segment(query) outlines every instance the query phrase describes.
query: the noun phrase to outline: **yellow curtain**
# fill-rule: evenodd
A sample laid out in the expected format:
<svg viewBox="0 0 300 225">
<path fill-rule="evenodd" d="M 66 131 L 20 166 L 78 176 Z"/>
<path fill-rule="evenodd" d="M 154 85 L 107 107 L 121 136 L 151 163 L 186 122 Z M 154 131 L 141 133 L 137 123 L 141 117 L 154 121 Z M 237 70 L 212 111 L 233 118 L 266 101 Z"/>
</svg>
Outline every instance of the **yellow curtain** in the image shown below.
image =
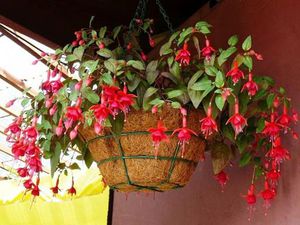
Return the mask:
<svg viewBox="0 0 300 225">
<path fill-rule="evenodd" d="M 109 188 L 104 189 L 98 169 L 92 169 L 82 173 L 74 174 L 75 180 L 75 187 L 77 190 L 77 195 L 72 197 L 65 192 L 58 196 L 54 197 L 49 189 L 52 183 L 56 183 L 47 176 L 41 179 L 41 196 L 34 199 L 28 194 L 24 196 L 24 190 L 20 182 L 12 180 L 0 181 L 0 225 L 107 225 L 107 219 L 109 195 Z M 70 186 L 70 178 L 66 178 L 62 177 L 60 180 L 60 187 L 65 190 Z"/>
</svg>

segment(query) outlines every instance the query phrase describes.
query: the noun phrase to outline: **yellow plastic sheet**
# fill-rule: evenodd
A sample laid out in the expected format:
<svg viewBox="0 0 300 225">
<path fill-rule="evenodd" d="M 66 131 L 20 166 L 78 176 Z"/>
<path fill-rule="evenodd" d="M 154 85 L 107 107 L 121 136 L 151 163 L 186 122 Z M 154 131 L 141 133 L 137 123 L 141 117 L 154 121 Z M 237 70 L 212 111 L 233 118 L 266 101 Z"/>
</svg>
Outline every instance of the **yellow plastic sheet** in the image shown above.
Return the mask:
<svg viewBox="0 0 300 225">
<path fill-rule="evenodd" d="M 28 195 L 24 196 L 24 190 L 18 181 L 9 180 L 9 181 L 0 181 L 0 225 L 107 225 L 107 219 L 109 195 L 109 188 L 104 189 L 99 173 L 97 169 L 93 169 L 85 172 L 84 174 L 76 175 L 75 184 L 77 190 L 77 194 L 74 198 L 70 196 L 65 192 L 55 197 L 52 194 L 49 190 L 49 186 L 51 186 L 51 179 L 47 176 L 41 179 L 41 197 L 36 198 L 34 202 L 32 196 Z M 66 188 L 69 186 L 70 180 L 61 178 L 61 187 Z"/>
</svg>

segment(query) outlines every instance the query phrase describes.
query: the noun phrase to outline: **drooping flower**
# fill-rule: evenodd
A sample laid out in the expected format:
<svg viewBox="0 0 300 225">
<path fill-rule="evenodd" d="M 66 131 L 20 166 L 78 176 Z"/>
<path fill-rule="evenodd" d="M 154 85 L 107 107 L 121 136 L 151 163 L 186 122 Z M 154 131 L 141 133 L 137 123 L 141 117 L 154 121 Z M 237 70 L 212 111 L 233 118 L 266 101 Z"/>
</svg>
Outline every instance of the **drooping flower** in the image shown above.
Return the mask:
<svg viewBox="0 0 300 225">
<path fill-rule="evenodd" d="M 71 131 L 69 136 L 71 140 L 73 140 L 77 137 L 78 133 L 78 125 L 76 125 L 74 129 Z"/>
<path fill-rule="evenodd" d="M 263 131 L 261 132 L 264 134 L 270 137 L 271 140 L 273 140 L 278 136 L 280 131 L 280 127 L 281 125 L 275 122 L 275 114 L 273 113 L 271 113 L 271 117 L 270 122 L 266 121 L 265 122 L 265 127 Z"/>
<path fill-rule="evenodd" d="M 238 135 L 238 134 L 242 132 L 244 127 L 247 125 L 247 120 L 240 114 L 239 113 L 239 106 L 238 101 L 236 101 L 234 107 L 234 115 L 230 117 L 226 123 L 226 124 L 231 123 L 232 126 L 235 132 L 235 139 Z"/>
<path fill-rule="evenodd" d="M 12 146 L 12 152 L 15 158 L 18 159 L 23 156 L 24 156 L 27 148 L 27 145 L 24 144 L 24 140 L 17 140 Z"/>
<path fill-rule="evenodd" d="M 182 145 L 182 152 L 181 157 L 183 157 L 185 150 L 185 144 L 188 143 L 192 136 L 193 135 L 197 136 L 196 132 L 186 127 L 187 125 L 186 119 L 186 115 L 184 115 L 183 118 L 183 127 L 181 128 L 175 129 L 173 133 L 171 134 L 174 135 L 176 133 L 178 133 L 179 144 Z"/>
<path fill-rule="evenodd" d="M 222 192 L 223 190 L 223 189 L 229 179 L 229 176 L 222 170 L 221 172 L 215 175 L 215 179 L 218 181 L 222 188 Z"/>
<path fill-rule="evenodd" d="M 32 188 L 33 184 L 32 180 L 30 179 L 28 179 L 23 182 L 23 186 L 28 190 L 30 190 Z"/>
<path fill-rule="evenodd" d="M 273 169 L 269 171 L 266 173 L 266 178 L 275 183 L 277 182 L 280 177 L 280 171 L 276 170 L 277 169 Z"/>
<path fill-rule="evenodd" d="M 63 132 L 63 128 L 64 130 L 63 125 L 63 121 L 61 117 L 58 124 L 58 125 L 55 130 L 55 132 L 57 136 L 61 136 Z"/>
<path fill-rule="evenodd" d="M 267 211 L 270 207 L 271 206 L 270 202 L 276 195 L 276 194 L 275 190 L 270 188 L 269 185 L 270 184 L 266 181 L 265 180 L 264 189 L 261 193 L 261 195 L 264 200 L 264 206 L 266 211 L 265 214 L 266 216 L 267 212 Z"/>
<path fill-rule="evenodd" d="M 245 195 L 246 202 L 247 200 L 249 215 L 248 219 L 250 222 L 254 209 L 255 211 L 254 206 L 256 202 L 256 196 L 254 192 L 255 192 L 255 188 L 254 184 L 251 184 L 248 190 L 248 192 L 246 196 Z"/>
<path fill-rule="evenodd" d="M 28 175 L 28 171 L 26 167 L 22 168 L 18 168 L 17 171 L 18 175 L 21 177 L 26 177 Z"/>
<path fill-rule="evenodd" d="M 72 176 L 72 183 L 71 187 L 67 190 L 68 194 L 72 195 L 70 196 L 76 195 L 76 190 L 74 186 L 74 179 Z"/>
<path fill-rule="evenodd" d="M 94 105 L 89 108 L 93 111 L 95 117 L 100 124 L 111 114 L 111 110 L 106 106 L 103 104 L 96 104 L 98 105 Z"/>
<path fill-rule="evenodd" d="M 8 108 L 12 106 L 15 102 L 17 99 L 16 97 L 15 99 L 13 99 L 9 101 L 5 104 L 5 107 Z"/>
<path fill-rule="evenodd" d="M 50 189 L 54 195 L 58 194 L 59 190 L 60 190 L 58 186 L 59 184 L 59 177 L 61 176 L 58 176 L 56 181 L 56 185 L 55 186 L 50 188 Z"/>
<path fill-rule="evenodd" d="M 273 103 L 273 107 L 278 108 L 280 104 L 280 99 L 277 95 L 274 99 Z"/>
<path fill-rule="evenodd" d="M 282 147 L 281 142 L 281 141 L 280 137 L 277 137 L 274 141 L 271 150 L 268 151 L 270 152 L 267 152 L 266 156 L 271 158 L 272 160 L 278 164 L 282 163 L 284 160 L 288 160 L 292 157 L 291 156 L 288 150 Z"/>
<path fill-rule="evenodd" d="M 216 121 L 212 118 L 212 108 L 211 103 L 208 107 L 207 112 L 207 117 L 206 117 L 201 120 L 200 121 L 201 125 L 200 130 L 201 128 L 201 131 L 207 140 L 207 137 L 211 135 L 214 131 L 217 132 L 218 132 L 218 130 Z"/>
<path fill-rule="evenodd" d="M 149 44 L 152 48 L 155 47 L 155 40 L 149 36 Z"/>
<path fill-rule="evenodd" d="M 65 117 L 69 120 L 73 121 L 73 122 L 77 121 L 82 120 L 83 116 L 82 115 L 82 111 L 80 107 L 76 106 L 68 106 L 66 112 Z"/>
<path fill-rule="evenodd" d="M 205 57 L 206 60 L 210 60 L 210 59 L 212 55 L 216 50 L 212 47 L 211 48 L 210 41 L 207 39 L 206 38 L 205 45 L 206 45 L 201 51 L 202 56 Z"/>
<path fill-rule="evenodd" d="M 27 162 L 28 165 L 30 169 L 31 170 L 37 173 L 42 171 L 42 164 L 40 158 L 38 156 L 34 156 L 30 158 L 29 158 Z"/>
<path fill-rule="evenodd" d="M 253 81 L 253 77 L 252 73 L 249 73 L 249 75 L 248 82 L 245 83 L 242 88 L 242 91 L 246 90 L 248 91 L 248 95 L 250 96 L 254 96 L 258 90 L 258 86 L 256 82 Z"/>
<path fill-rule="evenodd" d="M 175 60 L 180 63 L 180 65 L 186 66 L 190 64 L 190 55 L 191 55 L 188 49 L 188 44 L 189 43 L 185 42 L 182 49 L 179 50 L 176 55 Z"/>
<path fill-rule="evenodd" d="M 227 99 L 231 94 L 231 89 L 229 88 L 223 88 L 222 91 L 221 95 L 224 101 L 228 100 Z"/>
<path fill-rule="evenodd" d="M 226 77 L 231 77 L 232 80 L 234 84 L 238 83 L 241 78 L 244 78 L 244 73 L 239 68 L 238 62 L 234 60 L 233 67 L 230 71 L 227 72 Z"/>
<path fill-rule="evenodd" d="M 294 122 L 298 122 L 298 115 L 297 111 L 293 109 L 292 113 L 292 117 Z"/>
<path fill-rule="evenodd" d="M 151 133 L 151 137 L 153 142 L 153 145 L 155 149 L 155 157 L 157 157 L 158 153 L 159 144 L 163 141 L 164 141 L 168 140 L 168 136 L 165 133 L 165 132 L 167 129 L 164 125 L 162 120 L 159 120 L 157 124 L 157 128 L 149 128 L 148 131 L 149 132 Z"/>
</svg>

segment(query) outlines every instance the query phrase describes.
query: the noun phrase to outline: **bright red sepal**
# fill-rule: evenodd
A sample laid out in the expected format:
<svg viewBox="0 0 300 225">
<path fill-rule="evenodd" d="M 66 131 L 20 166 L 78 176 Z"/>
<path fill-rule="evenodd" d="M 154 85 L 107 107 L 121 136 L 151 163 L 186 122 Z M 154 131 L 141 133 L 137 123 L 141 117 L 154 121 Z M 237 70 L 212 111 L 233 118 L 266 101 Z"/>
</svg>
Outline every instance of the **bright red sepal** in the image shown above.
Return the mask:
<svg viewBox="0 0 300 225">
<path fill-rule="evenodd" d="M 247 120 L 240 114 L 239 113 L 239 106 L 237 102 L 235 104 L 235 111 L 234 115 L 230 117 L 226 123 L 226 124 L 231 123 L 232 126 L 235 132 L 235 139 L 238 135 L 238 134 L 242 132 L 244 127 L 247 125 Z"/>
<path fill-rule="evenodd" d="M 207 117 L 204 118 L 200 120 L 201 125 L 200 129 L 203 134 L 204 135 L 206 139 L 214 132 L 218 132 L 218 129 L 216 121 L 212 118 L 212 109 L 211 105 L 209 105 L 207 111 Z"/>
<path fill-rule="evenodd" d="M 216 50 L 212 47 L 210 45 L 210 41 L 207 39 L 206 38 L 205 45 L 206 45 L 201 51 L 202 56 L 205 57 L 206 60 L 210 60 L 210 59 L 212 55 Z"/>
<path fill-rule="evenodd" d="M 215 175 L 215 179 L 218 181 L 222 188 L 223 189 L 229 179 L 229 176 L 222 170 L 221 172 Z"/>
<path fill-rule="evenodd" d="M 151 133 L 151 137 L 153 142 L 153 144 L 155 148 L 155 157 L 157 157 L 158 153 L 158 149 L 159 145 L 162 141 L 166 141 L 168 140 L 168 136 L 165 133 L 166 130 L 167 132 L 167 128 L 164 125 L 162 120 L 159 120 L 157 124 L 157 128 L 149 128 L 148 131 L 149 132 Z"/>
<path fill-rule="evenodd" d="M 240 70 L 238 66 L 238 62 L 235 61 L 234 64 L 233 68 L 229 71 L 227 72 L 226 77 L 231 77 L 232 81 L 233 81 L 234 85 L 239 82 L 240 79 L 243 78 L 244 78 L 244 74 L 243 71 Z"/>
<path fill-rule="evenodd" d="M 180 63 L 180 65 L 186 66 L 190 64 L 190 55 L 191 55 L 188 49 L 188 45 L 187 42 L 185 42 L 182 49 L 179 50 L 176 55 L 175 60 Z"/>
</svg>

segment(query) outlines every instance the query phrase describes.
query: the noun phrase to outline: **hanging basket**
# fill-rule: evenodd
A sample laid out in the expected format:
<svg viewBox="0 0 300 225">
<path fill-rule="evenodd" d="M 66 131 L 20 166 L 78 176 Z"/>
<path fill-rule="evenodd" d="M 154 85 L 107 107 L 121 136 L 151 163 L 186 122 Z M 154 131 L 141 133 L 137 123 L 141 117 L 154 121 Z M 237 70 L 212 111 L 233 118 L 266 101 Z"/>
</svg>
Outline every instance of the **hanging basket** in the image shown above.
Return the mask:
<svg viewBox="0 0 300 225">
<path fill-rule="evenodd" d="M 193 136 L 190 141 L 186 146 L 184 155 L 181 157 L 182 149 L 178 142 L 177 136 L 169 136 L 169 141 L 160 143 L 157 159 L 155 160 L 154 149 L 150 134 L 146 129 L 157 126 L 157 119 L 161 118 L 168 130 L 167 133 L 171 135 L 174 130 L 182 125 L 182 117 L 179 111 L 170 107 L 164 107 L 161 113 L 154 115 L 150 112 L 138 111 L 132 111 L 129 113 L 122 132 L 120 136 L 116 137 L 107 132 L 104 136 L 97 136 L 91 127 L 81 129 L 80 133 L 83 137 L 94 159 L 98 164 L 102 175 L 110 188 L 125 192 L 138 191 L 164 191 L 183 187 L 189 180 L 205 150 L 205 144 L 202 138 Z M 202 112 L 196 111 L 192 111 L 188 113 L 188 127 L 196 131 L 199 130 L 199 119 Z"/>
</svg>

